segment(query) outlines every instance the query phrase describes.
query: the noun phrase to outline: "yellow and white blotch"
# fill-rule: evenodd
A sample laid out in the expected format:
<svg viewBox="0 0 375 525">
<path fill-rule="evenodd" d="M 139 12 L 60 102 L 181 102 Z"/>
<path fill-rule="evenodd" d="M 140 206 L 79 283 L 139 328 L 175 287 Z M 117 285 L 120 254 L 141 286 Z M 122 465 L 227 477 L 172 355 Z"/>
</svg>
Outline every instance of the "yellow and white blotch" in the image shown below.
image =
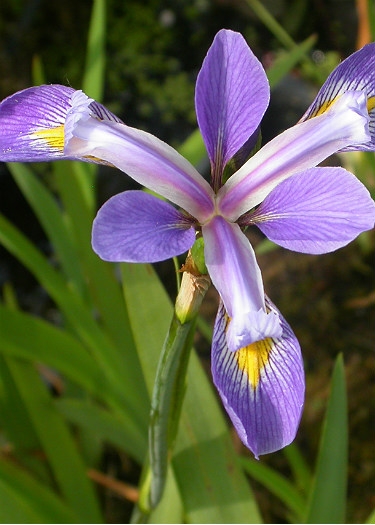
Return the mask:
<svg viewBox="0 0 375 525">
<path fill-rule="evenodd" d="M 289 444 L 295 437 L 302 412 L 305 391 L 303 363 L 299 343 L 291 328 L 271 301 L 266 297 L 266 310 L 278 313 L 283 333 L 279 339 L 266 338 L 233 352 L 229 350 L 226 338 L 226 333 L 230 320 L 222 303 L 220 304 L 214 327 L 211 364 L 213 379 L 224 405 L 237 432 L 244 444 L 251 449 L 257 459 L 260 455 L 273 452 Z"/>
</svg>

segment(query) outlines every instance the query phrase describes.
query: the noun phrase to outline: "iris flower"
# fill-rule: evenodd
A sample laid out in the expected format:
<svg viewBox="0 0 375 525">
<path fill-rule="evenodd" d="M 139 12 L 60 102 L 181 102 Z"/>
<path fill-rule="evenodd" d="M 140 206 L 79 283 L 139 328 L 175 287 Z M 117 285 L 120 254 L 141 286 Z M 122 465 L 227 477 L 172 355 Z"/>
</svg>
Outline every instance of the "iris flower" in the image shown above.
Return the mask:
<svg viewBox="0 0 375 525">
<path fill-rule="evenodd" d="M 311 254 L 325 253 L 340 248 L 374 225 L 375 206 L 366 189 L 352 174 L 340 167 L 315 167 L 338 150 L 375 150 L 375 44 L 368 45 L 345 60 L 334 70 L 299 123 L 279 135 L 245 161 L 257 141 L 260 123 L 269 103 L 270 89 L 264 69 L 239 33 L 222 29 L 215 37 L 197 77 L 195 102 L 198 124 L 205 143 L 211 167 L 210 183 L 178 152 L 151 134 L 127 126 L 104 107 L 79 91 L 59 85 L 32 87 L 8 97 L 0 104 L 0 161 L 40 161 L 72 159 L 109 164 L 123 171 L 141 185 L 162 196 L 164 200 L 140 190 L 126 191 L 109 199 L 99 211 L 93 225 L 92 247 L 102 259 L 137 263 L 162 261 L 190 250 L 198 234 L 203 236 L 206 267 L 221 299 L 215 323 L 212 345 L 212 376 L 224 405 L 240 437 L 256 456 L 280 449 L 294 439 L 300 420 L 304 399 L 304 372 L 299 344 L 289 325 L 265 294 L 260 270 L 252 247 L 243 230 L 254 224 L 271 240 L 288 249 Z M 228 178 L 226 168 L 233 158 L 245 160 L 242 166 Z"/>
</svg>

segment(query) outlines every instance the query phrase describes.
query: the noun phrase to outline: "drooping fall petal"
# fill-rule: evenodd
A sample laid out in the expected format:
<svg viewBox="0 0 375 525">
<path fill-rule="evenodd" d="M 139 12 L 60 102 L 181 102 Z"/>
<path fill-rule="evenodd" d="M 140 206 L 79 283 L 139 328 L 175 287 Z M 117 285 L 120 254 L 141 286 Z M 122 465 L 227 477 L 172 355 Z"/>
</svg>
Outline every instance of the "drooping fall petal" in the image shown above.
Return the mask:
<svg viewBox="0 0 375 525">
<path fill-rule="evenodd" d="M 303 121 L 325 112 L 335 100 L 348 91 L 358 91 L 364 93 L 367 101 L 367 107 L 370 119 L 369 127 L 371 140 L 361 144 L 355 143 L 351 144 L 344 148 L 345 151 L 354 150 L 375 151 L 375 43 L 370 43 L 351 55 L 343 61 L 334 69 L 320 89 L 315 99 L 303 116 L 301 121 Z"/>
<path fill-rule="evenodd" d="M 54 84 L 28 88 L 11 95 L 0 103 L 0 160 L 6 162 L 16 161 L 21 162 L 37 162 L 64 159 L 74 159 L 78 157 L 68 155 L 64 149 L 66 131 L 65 126 L 66 120 L 74 105 L 74 98 L 80 93 L 69 87 Z M 116 116 L 100 104 L 87 98 L 91 113 L 97 118 L 102 120 L 121 121 Z M 91 160 L 93 159 L 79 158 L 79 160 Z"/>
<path fill-rule="evenodd" d="M 33 87 L 16 93 L 3 100 L 0 105 L 0 160 L 5 162 L 12 161 L 22 162 L 55 160 L 59 158 L 64 158 L 64 127 L 66 116 L 70 108 L 70 100 L 74 92 L 73 88 L 57 85 Z"/>
<path fill-rule="evenodd" d="M 215 323 L 212 347 L 212 362 L 211 366 L 213 378 L 227 412 L 241 440 L 254 453 L 255 457 L 276 451 L 286 446 L 294 439 L 300 421 L 304 400 L 304 376 L 303 365 L 299 343 L 291 329 L 274 305 L 266 298 L 267 308 L 281 319 L 282 333 L 278 339 L 267 338 L 233 352 L 228 348 L 226 334 L 228 320 L 223 303 L 219 307 Z"/>
<path fill-rule="evenodd" d="M 325 168 L 314 168 L 293 176 L 279 184 L 266 198 L 253 214 L 249 214 L 248 224 L 256 224 L 269 239 L 286 248 L 300 252 L 314 254 L 326 253 L 337 249 L 349 243 L 362 232 L 373 228 L 375 223 L 375 204 L 366 188 L 356 177 L 342 168 L 327 167 Z"/>
<path fill-rule="evenodd" d="M 194 228 L 187 218 L 170 204 L 142 191 L 133 190 L 124 192 L 114 196 L 105 203 L 99 211 L 93 223 L 92 244 L 94 251 L 104 260 L 116 262 L 156 262 L 170 258 L 185 252 L 191 247 L 195 239 L 195 232 Z"/>
</svg>

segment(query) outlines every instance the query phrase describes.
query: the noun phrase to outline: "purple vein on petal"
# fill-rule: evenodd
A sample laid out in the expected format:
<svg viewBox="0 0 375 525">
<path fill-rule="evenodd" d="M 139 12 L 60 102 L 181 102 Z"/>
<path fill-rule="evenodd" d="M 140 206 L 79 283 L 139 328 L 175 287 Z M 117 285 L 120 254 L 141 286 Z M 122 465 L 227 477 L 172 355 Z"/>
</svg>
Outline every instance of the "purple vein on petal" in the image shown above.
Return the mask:
<svg viewBox="0 0 375 525">
<path fill-rule="evenodd" d="M 266 236 L 274 242 L 286 248 L 300 252 L 315 254 L 326 253 L 337 249 L 349 243 L 362 232 L 373 228 L 375 221 L 375 204 L 366 188 L 354 175 L 342 168 L 327 167 L 309 169 L 282 182 L 271 192 L 257 209 L 242 221 L 243 225 L 256 224 Z"/>
<path fill-rule="evenodd" d="M 343 149 L 346 151 L 355 150 L 374 151 L 375 147 L 375 42 L 366 45 L 362 48 L 348 57 L 337 66 L 328 77 L 319 91 L 315 99 L 303 116 L 301 121 L 306 120 L 324 112 L 339 96 L 348 91 L 360 91 L 365 94 L 370 118 L 369 128 L 371 137 L 370 141 L 359 144 L 352 144 Z"/>
<path fill-rule="evenodd" d="M 301 417 L 304 399 L 304 376 L 303 365 L 299 343 L 290 327 L 270 300 L 266 298 L 267 309 L 276 313 L 282 320 L 282 336 L 278 339 L 267 339 L 241 349 L 237 352 L 231 352 L 228 347 L 225 335 L 228 319 L 222 303 L 219 308 L 215 323 L 212 347 L 212 376 L 224 405 L 242 441 L 257 456 L 276 451 L 289 444 L 295 437 Z"/>
<path fill-rule="evenodd" d="M 66 116 L 71 106 L 71 98 L 74 93 L 73 88 L 57 85 L 44 85 L 36 87 L 32 87 L 18 92 L 8 97 L 0 103 L 0 160 L 6 162 L 17 161 L 22 162 L 43 161 L 54 160 L 66 157 L 64 153 L 64 127 Z"/>
<path fill-rule="evenodd" d="M 110 121 L 101 121 L 87 116 L 87 109 L 82 108 L 82 118 L 76 118 L 70 129 L 70 137 L 66 146 L 67 153 L 77 157 L 92 156 L 110 163 L 144 186 L 158 193 L 172 202 L 180 206 L 201 221 L 205 219 L 212 214 L 214 209 L 212 188 L 187 160 L 171 147 L 151 134 L 130 127 L 123 124 Z"/>
<path fill-rule="evenodd" d="M 133 190 L 117 194 L 106 202 L 99 211 L 93 223 L 92 240 L 93 249 L 102 259 L 115 262 L 155 262 L 171 258 L 187 251 L 195 241 L 195 230 L 192 222 L 170 204 L 142 191 Z"/>
<path fill-rule="evenodd" d="M 234 221 L 258 204 L 281 182 L 287 178 L 301 171 L 315 166 L 329 156 L 349 144 L 360 143 L 369 139 L 368 128 L 368 118 L 365 96 L 359 92 L 350 92 L 342 96 L 328 111 L 321 115 L 298 124 L 287 130 L 268 143 L 242 166 L 226 183 L 218 192 L 218 206 L 223 216 L 229 220 Z"/>
<path fill-rule="evenodd" d="M 197 79 L 195 100 L 198 123 L 206 145 L 211 164 L 214 181 L 214 187 L 218 187 L 224 167 L 227 163 L 256 130 L 268 105 L 269 99 L 269 87 L 267 77 L 261 64 L 252 52 L 243 37 L 238 33 L 227 30 L 220 30 L 216 36 L 213 43 L 208 52 Z"/>
</svg>

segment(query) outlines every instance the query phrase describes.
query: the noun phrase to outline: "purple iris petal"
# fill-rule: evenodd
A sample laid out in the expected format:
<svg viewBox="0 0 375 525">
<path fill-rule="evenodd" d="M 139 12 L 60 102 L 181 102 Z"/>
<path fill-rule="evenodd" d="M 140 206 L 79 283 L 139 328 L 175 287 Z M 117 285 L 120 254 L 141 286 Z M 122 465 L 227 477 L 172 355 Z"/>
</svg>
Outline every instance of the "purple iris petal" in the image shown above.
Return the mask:
<svg viewBox="0 0 375 525">
<path fill-rule="evenodd" d="M 218 205 L 221 212 L 228 220 L 234 221 L 258 204 L 283 180 L 299 172 L 315 166 L 329 156 L 349 144 L 358 143 L 369 140 L 368 127 L 368 118 L 365 96 L 359 92 L 348 92 L 340 97 L 328 111 L 321 115 L 298 124 L 282 133 L 267 144 L 251 158 L 234 174 L 218 192 Z"/>
<path fill-rule="evenodd" d="M 226 30 L 222 30 L 217 33 L 204 61 L 197 79 L 195 100 L 198 123 L 204 139 L 211 163 L 215 188 L 220 182 L 222 172 L 226 164 L 249 138 L 257 128 L 269 103 L 269 85 L 266 75 L 262 66 L 250 49 L 242 36 L 238 33 Z"/>
<path fill-rule="evenodd" d="M 306 120 L 320 113 L 324 112 L 337 97 L 348 91 L 363 91 L 368 101 L 368 107 L 370 118 L 370 122 L 369 127 L 372 141 L 359 144 L 348 145 L 344 150 L 362 150 L 375 151 L 375 77 L 374 73 L 375 67 L 375 43 L 370 43 L 351 55 L 338 65 L 329 76 L 319 91 L 314 101 L 303 116 L 301 120 Z"/>
<path fill-rule="evenodd" d="M 66 116 L 69 110 L 71 97 L 74 92 L 73 88 L 57 85 L 45 85 L 37 87 L 32 87 L 18 92 L 2 101 L 0 105 L 0 161 L 40 161 L 53 160 L 57 158 L 64 158 L 64 135 L 63 128 Z M 54 134 L 48 136 L 48 130 L 54 130 Z"/>
<path fill-rule="evenodd" d="M 202 227 L 205 246 L 205 260 L 210 276 L 224 303 L 226 311 L 231 319 L 227 334 L 229 348 L 233 351 L 266 337 L 277 337 L 281 335 L 281 329 L 277 315 L 272 312 L 267 314 L 265 307 L 263 286 L 261 274 L 252 248 L 247 238 L 241 231 L 238 225 L 226 222 L 222 217 L 216 216 L 207 224 Z"/>
<path fill-rule="evenodd" d="M 67 136 L 66 153 L 75 157 L 93 157 L 109 163 L 123 171 L 139 183 L 154 191 L 183 208 L 189 213 L 200 221 L 204 220 L 212 214 L 214 209 L 213 199 L 214 193 L 207 181 L 199 174 L 191 164 L 174 149 L 151 134 L 113 121 L 101 121 L 91 116 L 90 99 L 86 102 L 77 96 L 76 107 L 71 112 L 67 121 Z"/>
<path fill-rule="evenodd" d="M 112 122 L 122 123 L 122 120 L 106 108 L 106 107 L 99 103 L 94 100 L 90 103 L 89 107 L 92 112 L 94 116 L 101 120 L 114 121 Z"/>
<path fill-rule="evenodd" d="M 170 204 L 142 191 L 127 191 L 114 196 L 105 203 L 99 211 L 93 223 L 92 240 L 93 249 L 102 259 L 115 262 L 155 262 L 167 259 L 187 251 L 195 241 L 195 231 L 190 221 Z"/>
<path fill-rule="evenodd" d="M 109 120 L 120 122 L 120 120 L 102 105 L 90 99 L 72 88 L 60 85 L 44 85 L 36 87 L 32 87 L 18 92 L 8 97 L 0 103 L 0 160 L 5 162 L 16 161 L 24 162 L 57 160 L 58 159 L 73 159 L 77 157 L 67 155 L 64 150 L 66 118 L 72 110 L 73 99 L 79 94 L 90 101 L 90 110 L 95 117 L 104 120 Z"/>
<path fill-rule="evenodd" d="M 266 339 L 235 352 L 229 350 L 225 333 L 228 321 L 224 306 L 220 305 L 215 323 L 212 346 L 212 371 L 213 379 L 226 409 L 239 436 L 245 445 L 251 449 L 257 459 L 259 455 L 270 453 L 285 447 L 294 439 L 300 421 L 304 400 L 304 376 L 303 365 L 299 343 L 290 327 L 277 309 L 267 298 L 266 302 L 267 308 L 281 319 L 282 334 L 279 339 Z"/>
<path fill-rule="evenodd" d="M 256 224 L 269 239 L 282 246 L 295 251 L 313 254 L 326 253 L 337 249 L 347 244 L 361 233 L 374 227 L 375 219 L 375 204 L 366 188 L 356 177 L 342 168 L 314 168 L 293 176 L 279 184 L 266 198 L 254 213 L 249 216 L 251 222 Z"/>
</svg>

